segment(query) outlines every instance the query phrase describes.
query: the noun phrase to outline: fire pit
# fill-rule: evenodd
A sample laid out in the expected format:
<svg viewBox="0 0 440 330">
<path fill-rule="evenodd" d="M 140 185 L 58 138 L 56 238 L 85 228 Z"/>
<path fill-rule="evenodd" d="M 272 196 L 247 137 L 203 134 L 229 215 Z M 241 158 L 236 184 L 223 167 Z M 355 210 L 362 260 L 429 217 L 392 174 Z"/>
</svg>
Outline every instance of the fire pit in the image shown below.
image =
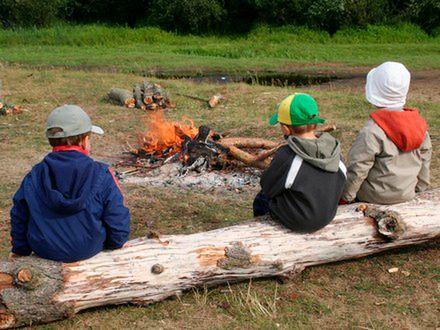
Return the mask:
<svg viewBox="0 0 440 330">
<path fill-rule="evenodd" d="M 191 119 L 185 118 L 179 122 L 167 121 L 163 116 L 162 112 L 154 112 L 149 115 L 147 122 L 147 130 L 138 135 L 138 148 L 129 148 L 130 159 L 117 164 L 117 175 L 126 182 L 161 187 L 169 187 L 211 189 L 218 189 L 239 191 L 246 187 L 257 187 L 261 170 L 268 164 L 267 160 L 258 160 L 244 149 L 273 149 L 279 145 L 274 142 L 260 139 L 242 138 L 226 138 L 224 134 L 220 134 L 205 126 L 196 127 Z M 130 167 L 124 171 L 118 169 Z"/>
</svg>

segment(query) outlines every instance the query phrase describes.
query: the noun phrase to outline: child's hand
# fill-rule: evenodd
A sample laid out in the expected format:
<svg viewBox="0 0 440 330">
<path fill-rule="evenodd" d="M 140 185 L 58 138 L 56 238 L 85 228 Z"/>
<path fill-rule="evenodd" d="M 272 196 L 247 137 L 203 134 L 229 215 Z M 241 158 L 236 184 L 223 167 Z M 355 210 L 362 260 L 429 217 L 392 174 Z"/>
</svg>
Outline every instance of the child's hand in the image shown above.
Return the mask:
<svg viewBox="0 0 440 330">
<path fill-rule="evenodd" d="M 130 246 L 129 242 L 125 242 L 121 248 L 124 249 L 122 248 L 126 248 Z"/>
</svg>

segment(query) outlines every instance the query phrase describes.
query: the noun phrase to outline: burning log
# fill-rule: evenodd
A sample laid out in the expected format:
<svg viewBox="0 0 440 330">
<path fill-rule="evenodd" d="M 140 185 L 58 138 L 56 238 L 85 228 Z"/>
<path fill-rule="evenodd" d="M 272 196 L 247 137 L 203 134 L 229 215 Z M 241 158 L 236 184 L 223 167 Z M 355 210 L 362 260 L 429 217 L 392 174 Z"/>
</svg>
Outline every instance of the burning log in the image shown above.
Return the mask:
<svg viewBox="0 0 440 330">
<path fill-rule="evenodd" d="M 108 93 L 107 95 L 110 101 L 111 101 L 122 106 L 128 107 L 129 108 L 134 108 L 135 106 L 135 99 L 133 98 L 133 94 L 128 90 L 117 88 L 112 88 Z"/>
<path fill-rule="evenodd" d="M 195 287 L 211 286 L 263 277 L 291 277 L 309 266 L 362 257 L 387 250 L 437 240 L 440 236 L 440 188 L 419 195 L 412 201 L 392 206 L 368 205 L 364 213 L 355 211 L 358 205 L 341 206 L 335 219 L 326 227 L 312 234 L 297 234 L 266 219 L 259 219 L 243 224 L 190 235 L 151 236 L 131 240 L 127 248 L 101 253 L 91 259 L 68 264 L 54 262 L 34 257 L 24 257 L 0 263 L 0 329 L 49 322 L 71 317 L 82 310 L 99 306 L 128 303 L 145 305 L 161 301 Z"/>
</svg>

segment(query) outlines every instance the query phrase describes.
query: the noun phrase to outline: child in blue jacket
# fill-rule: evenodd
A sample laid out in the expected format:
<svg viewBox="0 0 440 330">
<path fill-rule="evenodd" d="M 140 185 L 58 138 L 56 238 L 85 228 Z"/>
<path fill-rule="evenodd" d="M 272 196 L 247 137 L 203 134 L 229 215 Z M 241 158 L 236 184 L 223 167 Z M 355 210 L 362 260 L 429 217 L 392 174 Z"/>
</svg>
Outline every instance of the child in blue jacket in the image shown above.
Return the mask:
<svg viewBox="0 0 440 330">
<path fill-rule="evenodd" d="M 43 258 L 65 262 L 72 262 L 92 257 L 104 249 L 117 249 L 123 247 L 128 240 L 130 229 L 130 211 L 123 205 L 123 198 L 117 182 L 108 165 L 95 161 L 88 156 L 91 133 L 104 134 L 103 129 L 93 126 L 89 117 L 80 107 L 73 105 L 64 105 L 53 110 L 46 121 L 46 135 L 53 150 L 26 175 L 19 189 L 14 196 L 11 212 L 11 226 L 12 256 L 27 256 L 33 252 Z"/>
</svg>

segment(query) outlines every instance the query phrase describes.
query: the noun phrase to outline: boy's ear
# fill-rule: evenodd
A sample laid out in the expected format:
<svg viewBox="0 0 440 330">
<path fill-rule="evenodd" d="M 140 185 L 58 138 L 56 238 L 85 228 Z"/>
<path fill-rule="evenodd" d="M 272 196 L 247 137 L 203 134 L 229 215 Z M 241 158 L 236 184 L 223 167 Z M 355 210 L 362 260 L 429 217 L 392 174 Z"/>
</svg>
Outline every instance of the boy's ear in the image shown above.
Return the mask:
<svg viewBox="0 0 440 330">
<path fill-rule="evenodd" d="M 284 124 L 280 123 L 281 128 L 283 135 L 287 136 L 292 135 L 292 132 L 290 127 Z"/>
<path fill-rule="evenodd" d="M 87 150 L 90 149 L 90 135 L 86 135 L 82 140 L 81 143 L 80 143 L 83 148 Z"/>
</svg>

